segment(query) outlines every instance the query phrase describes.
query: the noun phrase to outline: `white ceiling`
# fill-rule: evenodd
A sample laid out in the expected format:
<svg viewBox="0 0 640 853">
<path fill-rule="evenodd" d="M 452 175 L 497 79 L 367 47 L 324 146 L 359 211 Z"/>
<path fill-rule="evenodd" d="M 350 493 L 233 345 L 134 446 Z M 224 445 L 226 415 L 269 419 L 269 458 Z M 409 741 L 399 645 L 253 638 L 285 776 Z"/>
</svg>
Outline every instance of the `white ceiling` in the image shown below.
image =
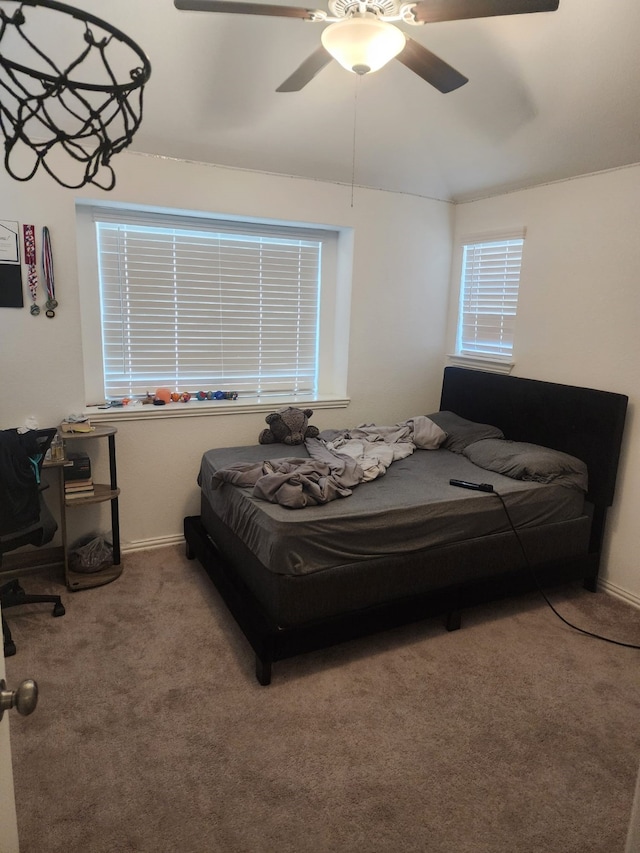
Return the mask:
<svg viewBox="0 0 640 853">
<path fill-rule="evenodd" d="M 339 182 L 458 201 L 640 162 L 640 2 L 636 0 L 562 0 L 556 12 L 400 27 L 470 79 L 464 87 L 443 95 L 397 61 L 361 79 L 333 62 L 299 93 L 276 93 L 276 89 L 319 44 L 323 24 L 282 18 L 178 11 L 170 0 L 67 0 L 124 31 L 143 48 L 153 67 L 145 92 L 144 118 L 129 150 L 210 163 Z M 63 18 L 56 39 L 65 39 Z"/>
</svg>

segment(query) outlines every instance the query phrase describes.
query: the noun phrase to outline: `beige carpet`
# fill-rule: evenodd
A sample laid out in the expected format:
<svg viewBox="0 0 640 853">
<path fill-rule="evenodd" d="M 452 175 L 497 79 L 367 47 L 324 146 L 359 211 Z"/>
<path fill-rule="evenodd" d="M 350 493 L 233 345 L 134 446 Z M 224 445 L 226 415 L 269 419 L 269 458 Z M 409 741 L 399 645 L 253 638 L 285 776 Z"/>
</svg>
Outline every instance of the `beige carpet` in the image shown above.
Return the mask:
<svg viewBox="0 0 640 853">
<path fill-rule="evenodd" d="M 31 676 L 40 683 L 40 705 L 31 718 L 10 714 L 21 853 L 400 853 L 623 853 L 640 753 L 640 652 L 587 638 L 564 626 L 535 594 L 465 613 L 462 630 L 449 635 L 436 620 L 275 664 L 273 685 L 263 688 L 255 682 L 253 655 L 197 562 L 188 562 L 179 547 L 128 555 L 122 577 L 106 587 L 64 595 L 67 615 L 55 620 L 40 606 L 7 611 L 19 652 L 6 661 L 10 684 Z M 617 599 L 573 588 L 551 596 L 567 618 L 628 641 L 640 643 L 640 613 Z M 60 584 L 34 576 L 23 581 L 30 591 L 60 590 Z"/>
</svg>

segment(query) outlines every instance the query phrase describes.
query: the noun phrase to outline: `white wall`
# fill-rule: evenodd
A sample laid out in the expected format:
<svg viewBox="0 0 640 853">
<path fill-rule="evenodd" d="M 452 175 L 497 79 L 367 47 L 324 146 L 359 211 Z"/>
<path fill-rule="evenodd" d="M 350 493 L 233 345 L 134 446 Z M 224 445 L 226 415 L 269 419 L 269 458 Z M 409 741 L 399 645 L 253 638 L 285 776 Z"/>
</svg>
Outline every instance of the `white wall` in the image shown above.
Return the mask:
<svg viewBox="0 0 640 853">
<path fill-rule="evenodd" d="M 243 215 L 353 226 L 355 238 L 348 383 L 351 404 L 347 410 L 318 410 L 312 421 L 320 427 L 357 424 L 363 420 L 394 421 L 437 407 L 445 352 L 452 352 L 455 293 L 447 310 L 453 218 L 459 234 L 524 224 L 527 228 L 513 374 L 628 393 L 630 404 L 616 502 L 610 513 L 603 572 L 606 586 L 640 604 L 640 569 L 637 562 L 636 510 L 640 503 L 640 445 L 636 409 L 640 386 L 640 298 L 638 292 L 640 245 L 635 234 L 640 217 L 640 166 L 456 206 L 404 195 L 356 189 L 353 208 L 350 187 L 166 160 L 125 153 L 116 158 L 117 184 L 110 194 L 89 187 L 77 192 L 61 188 L 45 175 L 19 184 L 0 171 L 0 218 L 48 226 L 52 233 L 57 295 L 61 303 L 55 319 L 33 318 L 27 309 L 0 309 L 0 429 L 18 425 L 33 413 L 42 425 L 54 424 L 85 405 L 79 303 L 80 288 L 94 285 L 76 277 L 75 196 Z M 254 443 L 263 424 L 263 414 L 135 421 L 121 426 L 117 437 L 123 547 L 132 547 L 178 538 L 183 516 L 199 511 L 195 479 L 202 451 L 212 446 Z M 87 508 L 81 522 L 88 527 L 102 524 L 98 508 Z"/>
<path fill-rule="evenodd" d="M 640 245 L 637 232 L 640 221 L 640 167 L 632 167 L 461 205 L 456 208 L 456 235 L 519 225 L 527 226 L 517 323 L 514 375 L 584 386 L 627 394 L 630 400 L 615 503 L 609 515 L 602 576 L 607 588 L 640 604 L 640 572 L 637 510 L 640 506 L 640 426 L 636 412 L 640 395 Z M 448 351 L 452 351 L 455 296 L 453 291 L 450 309 Z"/>
<path fill-rule="evenodd" d="M 51 230 L 57 297 L 61 303 L 54 320 L 30 315 L 24 268 L 25 309 L 0 309 L 0 429 L 17 426 L 34 414 L 41 426 L 56 424 L 68 414 L 82 409 L 87 402 L 84 389 L 79 299 L 80 288 L 93 287 L 93 282 L 77 280 L 74 198 L 80 197 L 241 215 L 330 224 L 354 228 L 354 256 L 348 385 L 351 404 L 347 410 L 318 410 L 311 421 L 319 427 L 354 425 L 365 420 L 394 422 L 438 407 L 447 308 L 453 206 L 412 196 L 356 189 L 352 208 L 351 187 L 213 167 L 124 153 L 114 160 L 118 183 L 110 194 L 90 187 L 77 192 L 62 188 L 44 174 L 22 184 L 0 171 L 0 218 L 35 224 L 38 240 L 43 224 Z M 253 444 L 264 425 L 264 413 L 135 421 L 118 426 L 117 442 L 123 548 L 173 540 L 180 535 L 183 516 L 199 512 L 196 478 L 202 451 L 215 446 Z M 107 517 L 105 506 L 76 509 L 71 516 L 88 528 L 99 528 Z M 105 451 L 96 462 L 104 465 Z"/>
</svg>

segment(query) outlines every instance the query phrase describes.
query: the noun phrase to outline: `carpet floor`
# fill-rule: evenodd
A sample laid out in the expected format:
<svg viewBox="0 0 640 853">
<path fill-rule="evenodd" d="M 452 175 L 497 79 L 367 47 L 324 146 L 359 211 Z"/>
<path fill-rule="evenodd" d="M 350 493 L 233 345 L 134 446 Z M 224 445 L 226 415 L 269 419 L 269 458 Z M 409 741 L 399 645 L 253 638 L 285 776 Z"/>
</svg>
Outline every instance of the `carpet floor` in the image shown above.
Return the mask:
<svg viewBox="0 0 640 853">
<path fill-rule="evenodd" d="M 10 715 L 11 735 L 21 853 L 609 853 L 623 853 L 640 754 L 640 652 L 587 637 L 563 624 L 536 593 L 463 613 L 463 630 L 447 634 L 439 620 L 430 620 L 275 664 L 272 685 L 262 688 L 255 679 L 252 652 L 197 561 L 189 562 L 180 546 L 126 554 L 123 576 L 107 586 L 69 594 L 56 579 L 36 575 L 25 578 L 22 585 L 31 592 L 62 592 L 67 615 L 54 619 L 42 605 L 7 610 L 18 651 L 5 661 L 10 686 L 30 676 L 38 682 L 41 700 L 33 716 Z M 549 594 L 563 616 L 582 627 L 632 643 L 640 643 L 640 612 L 618 599 L 572 586 Z"/>
</svg>

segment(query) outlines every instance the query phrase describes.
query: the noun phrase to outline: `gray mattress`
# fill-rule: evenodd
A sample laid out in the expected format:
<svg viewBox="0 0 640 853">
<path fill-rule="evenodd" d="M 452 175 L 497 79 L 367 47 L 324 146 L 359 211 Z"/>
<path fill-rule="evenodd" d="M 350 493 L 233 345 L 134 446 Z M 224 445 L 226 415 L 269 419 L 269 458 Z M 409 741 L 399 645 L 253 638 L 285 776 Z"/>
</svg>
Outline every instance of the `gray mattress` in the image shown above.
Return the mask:
<svg viewBox="0 0 640 853">
<path fill-rule="evenodd" d="M 328 572 L 334 575 L 373 561 L 378 565 L 440 549 L 483 538 L 508 541 L 513 538 L 501 501 L 494 495 L 457 488 L 448 484 L 451 478 L 490 483 L 503 496 L 514 524 L 523 531 L 543 531 L 539 546 L 566 522 L 576 522 L 568 528 L 579 531 L 567 547 L 570 551 L 587 549 L 589 522 L 585 515 L 583 493 L 562 486 L 520 481 L 478 467 L 462 456 L 447 450 L 417 450 L 410 456 L 393 464 L 382 478 L 356 486 L 351 496 L 322 505 L 293 510 L 252 497 L 251 489 L 225 484 L 215 491 L 212 487 L 213 473 L 236 462 L 251 462 L 294 456 L 302 459 L 308 455 L 304 446 L 257 445 L 209 450 L 203 457 L 198 480 L 202 491 L 203 519 L 212 521 L 214 537 L 229 537 L 229 547 L 240 546 L 237 558 L 253 556 L 249 561 L 274 575 L 295 578 Z"/>
</svg>

